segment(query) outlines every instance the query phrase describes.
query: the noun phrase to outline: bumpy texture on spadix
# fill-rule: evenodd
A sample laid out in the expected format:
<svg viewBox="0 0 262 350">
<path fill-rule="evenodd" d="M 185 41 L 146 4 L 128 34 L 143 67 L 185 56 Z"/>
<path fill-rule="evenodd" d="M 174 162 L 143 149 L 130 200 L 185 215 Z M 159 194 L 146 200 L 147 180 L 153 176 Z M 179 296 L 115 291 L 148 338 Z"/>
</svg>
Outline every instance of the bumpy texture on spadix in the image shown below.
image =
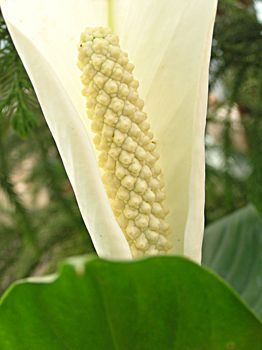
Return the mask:
<svg viewBox="0 0 262 350">
<path fill-rule="evenodd" d="M 138 95 L 138 81 L 133 78 L 132 72 L 134 67 L 128 60 L 128 55 L 120 49 L 118 38 L 109 28 L 87 28 L 82 35 L 79 50 L 79 67 L 82 71 L 83 94 L 87 99 L 87 113 L 92 122 L 91 127 L 95 134 L 94 141 L 96 148 L 99 152 L 99 165 L 103 173 L 102 178 L 115 216 L 130 246 L 133 256 L 150 255 L 165 253 L 171 248 L 168 238 L 169 228 L 165 220 L 168 213 L 163 204 L 165 197 L 162 171 L 157 164 L 159 156 L 156 150 L 156 145 L 147 116 L 143 109 L 144 104 Z"/>
</svg>

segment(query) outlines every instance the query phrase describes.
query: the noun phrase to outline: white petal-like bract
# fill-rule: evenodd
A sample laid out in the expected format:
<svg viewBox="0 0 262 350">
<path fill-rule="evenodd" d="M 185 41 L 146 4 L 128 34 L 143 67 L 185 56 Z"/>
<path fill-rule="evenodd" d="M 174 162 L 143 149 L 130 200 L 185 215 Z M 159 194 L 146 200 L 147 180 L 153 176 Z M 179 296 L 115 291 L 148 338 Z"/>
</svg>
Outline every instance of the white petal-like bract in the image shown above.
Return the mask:
<svg viewBox="0 0 262 350">
<path fill-rule="evenodd" d="M 204 134 L 207 102 L 208 74 L 212 34 L 217 0 L 113 0 L 114 28 L 120 39 L 120 47 L 129 54 L 130 61 L 135 65 L 134 76 L 140 81 L 139 94 L 145 102 L 145 106 L 160 152 L 160 163 L 166 183 L 167 206 L 170 211 L 168 218 L 172 233 L 174 249 L 173 253 L 187 256 L 200 262 L 204 220 Z M 32 81 L 47 121 L 56 142 L 66 170 L 73 187 L 83 218 L 99 255 L 110 258 L 131 258 L 131 253 L 128 244 L 112 212 L 100 175 L 97 162 L 97 155 L 91 141 L 90 126 L 85 114 L 85 102 L 83 97 L 79 71 L 76 65 L 77 59 L 77 47 L 81 32 L 87 27 L 107 26 L 107 0 L 6 0 L 0 5 L 8 27 L 20 56 Z"/>
</svg>

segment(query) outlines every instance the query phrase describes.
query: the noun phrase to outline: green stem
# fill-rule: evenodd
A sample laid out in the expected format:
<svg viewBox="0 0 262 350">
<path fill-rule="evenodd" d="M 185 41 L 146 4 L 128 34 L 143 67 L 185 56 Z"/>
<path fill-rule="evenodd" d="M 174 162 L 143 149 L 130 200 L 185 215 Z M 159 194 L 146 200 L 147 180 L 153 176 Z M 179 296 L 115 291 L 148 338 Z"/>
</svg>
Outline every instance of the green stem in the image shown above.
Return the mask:
<svg viewBox="0 0 262 350">
<path fill-rule="evenodd" d="M 111 28 L 112 31 L 114 31 L 114 25 L 113 10 L 113 0 L 108 0 L 108 27 Z"/>
</svg>

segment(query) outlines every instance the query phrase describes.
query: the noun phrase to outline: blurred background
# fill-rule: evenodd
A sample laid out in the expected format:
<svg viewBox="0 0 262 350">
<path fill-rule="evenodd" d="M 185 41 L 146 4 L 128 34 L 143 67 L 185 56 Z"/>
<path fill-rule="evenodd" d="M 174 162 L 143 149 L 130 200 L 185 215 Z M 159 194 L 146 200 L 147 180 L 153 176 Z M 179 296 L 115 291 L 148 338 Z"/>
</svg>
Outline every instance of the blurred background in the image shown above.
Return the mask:
<svg viewBox="0 0 262 350">
<path fill-rule="evenodd" d="M 13 280 L 30 275 L 40 275 L 55 271 L 57 262 L 65 257 L 95 251 L 82 220 L 71 188 L 55 145 L 38 104 L 34 92 L 10 39 L 1 14 L 0 15 L 0 295 Z M 262 213 L 262 54 L 262 1 L 246 0 L 220 0 L 217 15 L 212 51 L 209 104 L 206 135 L 206 160 L 207 168 L 206 191 L 206 225 L 210 225 L 217 220 L 252 202 Z"/>
</svg>

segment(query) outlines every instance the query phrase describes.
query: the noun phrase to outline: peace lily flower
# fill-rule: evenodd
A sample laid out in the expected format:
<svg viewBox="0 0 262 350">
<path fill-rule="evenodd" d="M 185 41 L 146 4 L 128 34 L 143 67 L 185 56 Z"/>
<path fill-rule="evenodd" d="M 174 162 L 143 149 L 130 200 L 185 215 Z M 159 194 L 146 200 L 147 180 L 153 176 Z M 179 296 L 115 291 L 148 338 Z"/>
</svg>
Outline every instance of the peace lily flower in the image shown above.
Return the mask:
<svg viewBox="0 0 262 350">
<path fill-rule="evenodd" d="M 76 196 L 81 213 L 99 255 L 108 258 L 129 258 L 142 255 L 163 253 L 184 255 L 200 262 L 203 230 L 204 194 L 204 133 L 207 101 L 208 71 L 212 33 L 217 0 L 110 0 L 6 0 L 0 4 L 10 33 L 35 89 L 48 124 L 55 140 Z M 79 67 L 82 71 L 81 83 Z M 113 30 L 108 29 L 109 24 Z"/>
</svg>

